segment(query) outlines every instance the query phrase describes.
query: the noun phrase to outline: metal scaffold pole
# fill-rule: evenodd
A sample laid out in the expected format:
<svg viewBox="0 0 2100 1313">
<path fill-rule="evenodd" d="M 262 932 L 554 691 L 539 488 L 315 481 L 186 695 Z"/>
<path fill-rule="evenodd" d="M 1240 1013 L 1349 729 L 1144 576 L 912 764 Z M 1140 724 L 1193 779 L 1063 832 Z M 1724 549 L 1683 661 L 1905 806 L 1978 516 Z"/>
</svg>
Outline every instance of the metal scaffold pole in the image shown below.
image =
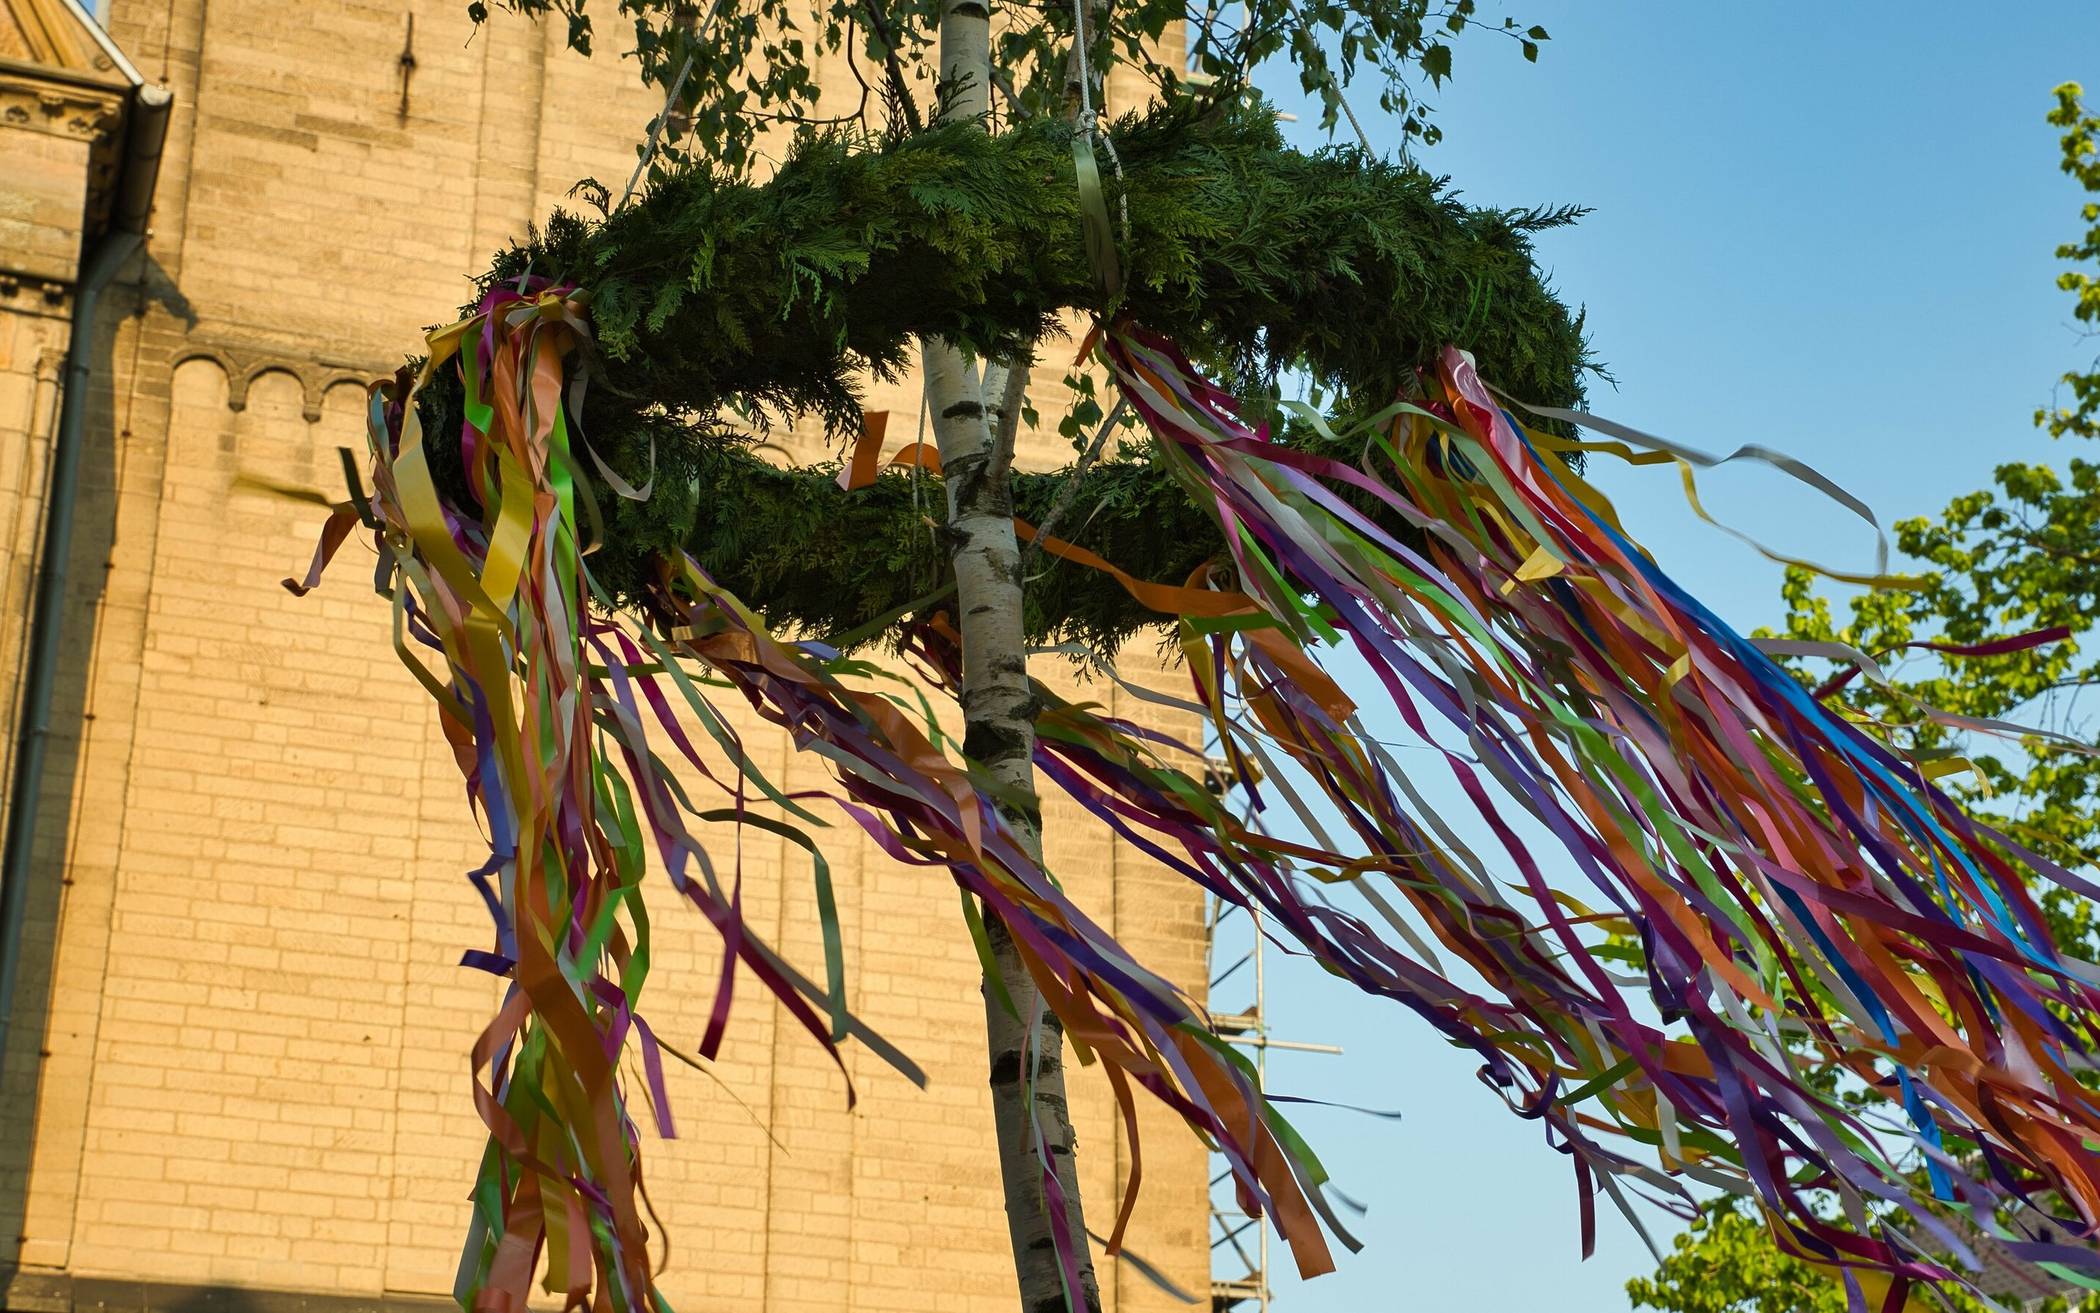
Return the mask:
<svg viewBox="0 0 2100 1313">
<path fill-rule="evenodd" d="M 1270 1032 L 1263 930 L 1259 908 L 1236 906 L 1214 896 L 1207 905 L 1207 945 L 1209 986 L 1212 996 L 1244 968 L 1251 968 L 1251 1001 L 1239 1012 L 1212 1011 L 1213 1031 L 1228 1042 L 1251 1049 L 1258 1085 L 1266 1091 L 1270 1050 L 1336 1055 L 1343 1051 L 1339 1046 L 1277 1039 Z M 1269 1278 L 1270 1230 L 1266 1219 L 1245 1216 L 1234 1199 L 1229 1168 L 1212 1176 L 1210 1204 L 1212 1265 L 1211 1302 L 1213 1313 L 1225 1313 L 1251 1304 L 1260 1313 L 1268 1313 L 1272 1301 Z M 1219 969 L 1219 928 L 1244 913 L 1251 943 L 1246 953 Z M 1221 792 L 1232 785 L 1226 763 L 1212 762 L 1209 774 L 1214 789 Z M 1253 1231 L 1251 1247 L 1246 1233 Z"/>
</svg>

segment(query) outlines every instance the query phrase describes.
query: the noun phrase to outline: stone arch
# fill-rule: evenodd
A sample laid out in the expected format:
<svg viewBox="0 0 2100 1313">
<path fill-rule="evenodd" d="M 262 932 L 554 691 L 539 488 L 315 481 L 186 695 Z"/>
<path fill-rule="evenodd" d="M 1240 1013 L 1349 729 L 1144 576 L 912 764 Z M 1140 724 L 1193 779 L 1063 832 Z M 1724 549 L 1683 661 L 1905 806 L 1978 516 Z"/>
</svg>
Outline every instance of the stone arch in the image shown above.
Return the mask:
<svg viewBox="0 0 2100 1313">
<path fill-rule="evenodd" d="M 238 384 L 237 396 L 229 394 L 229 406 L 236 411 L 246 409 L 249 392 L 257 381 L 271 375 L 282 375 L 292 380 L 300 390 L 302 416 L 310 423 L 319 417 L 319 393 L 304 369 L 299 364 L 279 359 L 263 359 L 250 364 L 243 373 Z"/>
<path fill-rule="evenodd" d="M 205 364 L 217 366 L 221 391 L 229 409 L 240 409 L 233 402 L 236 389 L 235 380 L 241 372 L 238 366 L 228 354 L 215 348 L 198 347 L 184 350 L 175 356 L 170 365 L 174 389 L 179 393 L 186 378 L 195 378 L 203 371 L 185 367 Z"/>
<path fill-rule="evenodd" d="M 366 376 L 347 371 L 339 371 L 329 375 L 320 382 L 314 402 L 314 420 L 341 415 L 355 415 L 361 418 L 364 412 L 366 392 L 371 380 Z"/>
<path fill-rule="evenodd" d="M 361 398 L 374 380 L 372 375 L 350 369 L 333 369 L 326 373 L 319 382 L 318 393 L 324 401 L 338 388 L 352 388 Z"/>
<path fill-rule="evenodd" d="M 170 366 L 177 369 L 192 361 L 209 360 L 218 364 L 227 381 L 226 408 L 239 413 L 247 409 L 251 390 L 258 381 L 272 374 L 285 374 L 297 383 L 301 399 L 301 413 L 307 423 L 318 423 L 329 403 L 330 393 L 347 386 L 362 392 L 379 373 L 351 363 L 290 357 L 269 348 L 198 341 L 184 345 L 174 356 Z"/>
</svg>

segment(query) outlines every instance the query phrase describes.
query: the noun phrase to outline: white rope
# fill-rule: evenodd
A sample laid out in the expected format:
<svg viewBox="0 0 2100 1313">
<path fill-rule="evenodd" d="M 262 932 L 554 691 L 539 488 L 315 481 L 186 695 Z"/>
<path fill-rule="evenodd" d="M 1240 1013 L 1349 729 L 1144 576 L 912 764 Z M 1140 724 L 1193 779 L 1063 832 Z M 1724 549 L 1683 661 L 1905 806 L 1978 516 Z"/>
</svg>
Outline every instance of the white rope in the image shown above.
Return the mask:
<svg viewBox="0 0 2100 1313">
<path fill-rule="evenodd" d="M 1118 203 L 1120 224 L 1126 249 L 1132 245 L 1128 204 L 1128 187 L 1120 157 L 1110 136 L 1100 127 L 1097 114 L 1092 104 L 1091 89 L 1092 78 L 1087 57 L 1087 38 L 1085 22 L 1085 10 L 1088 0 L 1072 0 L 1075 30 L 1074 56 L 1078 69 L 1081 105 L 1078 126 L 1091 139 L 1098 139 L 1106 149 L 1118 181 Z"/>
<path fill-rule="evenodd" d="M 1088 41 L 1085 24 L 1085 7 L 1088 0 L 1073 0 L 1073 12 L 1075 28 L 1074 59 L 1078 67 L 1081 108 L 1079 123 L 1082 129 L 1093 135 L 1095 115 L 1091 99 L 1091 75 L 1087 54 Z"/>
<path fill-rule="evenodd" d="M 1026 570 L 1043 547 L 1044 542 L 1076 497 L 1081 481 L 1093 463 L 1100 457 L 1111 434 L 1122 420 L 1128 403 L 1127 398 L 1120 396 L 1090 445 L 1081 455 L 1059 491 L 1057 498 L 1037 529 L 1022 562 L 1022 570 Z"/>
<path fill-rule="evenodd" d="M 1331 67 L 1325 67 L 1323 71 L 1327 86 L 1346 116 L 1365 154 L 1375 158 L 1377 153 L 1373 148 L 1366 132 L 1347 100 L 1340 83 L 1335 77 Z M 1302 36 L 1310 43 L 1315 39 L 1298 4 L 1298 0 L 1286 0 L 1287 5 L 1294 18 L 1299 21 Z M 1406 154 L 1404 141 L 1401 154 Z"/>
<path fill-rule="evenodd" d="M 696 49 L 690 47 L 658 115 L 652 122 L 644 151 L 629 179 L 614 212 L 622 209 L 635 192 L 640 180 L 657 151 L 663 127 L 677 102 L 693 65 Z M 695 47 L 701 36 L 709 30 L 725 0 L 715 0 L 707 15 L 691 34 L 690 40 Z"/>
</svg>

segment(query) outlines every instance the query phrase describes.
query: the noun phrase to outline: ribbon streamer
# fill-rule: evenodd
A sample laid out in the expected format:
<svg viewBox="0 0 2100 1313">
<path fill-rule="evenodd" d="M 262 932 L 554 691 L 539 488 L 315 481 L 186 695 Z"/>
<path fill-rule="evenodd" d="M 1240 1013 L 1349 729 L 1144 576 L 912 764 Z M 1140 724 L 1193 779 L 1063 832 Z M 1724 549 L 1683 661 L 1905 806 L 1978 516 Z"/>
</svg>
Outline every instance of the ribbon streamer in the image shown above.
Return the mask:
<svg viewBox="0 0 2100 1313">
<path fill-rule="evenodd" d="M 2015 1225 L 2003 1249 L 2100 1289 L 2100 1265 L 2082 1245 L 2100 1219 L 2100 1104 L 2072 1075 L 2094 1061 L 2095 974 L 2052 944 L 2031 886 L 2093 887 L 1966 817 L 1924 772 L 1833 713 L 1677 585 L 1621 531 L 1609 504 L 1498 403 L 1455 349 L 1408 396 L 1338 434 L 1365 454 L 1347 462 L 1276 443 L 1166 339 L 1117 323 L 1092 339 L 1163 466 L 1218 523 L 1225 554 L 1185 584 L 1147 582 L 1084 548 L 1016 525 L 1065 566 L 1106 571 L 1176 628 L 1189 697 L 1132 691 L 1206 716 L 1255 810 L 1242 821 L 1183 767 L 1199 746 L 1040 690 L 1039 774 L 1140 851 L 1224 900 L 1260 910 L 1269 934 L 1366 992 L 1395 1001 L 1480 1058 L 1482 1081 L 1574 1163 L 1586 1248 L 1599 1192 L 1627 1211 L 1626 1184 L 1689 1214 L 1692 1182 L 1756 1198 L 1786 1251 L 1841 1268 L 1855 1304 L 1977 1267 L 1958 1220 Z M 1353 1245 L 1328 1197 L 1328 1172 L 1188 992 L 1134 960 L 1005 829 L 989 782 L 941 732 L 919 684 L 952 695 L 962 666 L 952 625 L 936 610 L 899 631 L 920 683 L 817 642 L 782 641 L 688 556 L 665 557 L 637 618 L 614 618 L 581 546 L 593 496 L 576 429 L 588 299 L 566 284 L 531 277 L 491 289 L 472 316 L 431 334 L 423 370 L 372 389 L 370 516 L 403 659 L 432 696 L 491 847 L 473 878 L 491 912 L 493 943 L 466 961 L 507 981 L 503 1003 L 474 1047 L 475 1099 L 489 1133 L 456 1290 L 470 1311 L 522 1313 L 535 1274 L 573 1310 L 663 1313 L 648 1263 L 638 1136 L 618 1058 L 636 1045 L 659 1129 L 673 1127 L 656 1041 L 636 1002 L 650 971 L 649 867 L 722 936 L 725 961 L 699 1054 L 716 1054 L 747 972 L 826 1050 L 859 1041 L 914 1080 L 918 1069 L 850 1013 L 817 805 L 826 801 L 894 860 L 948 873 L 969 915 L 1000 919 L 1081 1058 L 1108 1071 L 1136 1164 L 1135 1090 L 1161 1100 L 1223 1156 L 1247 1211 L 1269 1215 L 1307 1275 L 1330 1268 L 1329 1235 Z M 717 870 L 698 825 L 762 826 L 809 851 L 827 959 L 822 985 L 790 967 L 742 922 L 739 872 Z M 1492 848 L 1474 852 L 1367 727 L 1321 654 L 1345 639 L 1368 666 L 1381 696 L 1475 812 Z M 758 770 L 713 694 L 722 688 L 831 768 L 823 794 L 783 792 Z M 440 370 L 458 371 L 468 402 L 459 443 L 472 502 L 449 501 L 433 476 L 414 394 Z M 360 516 L 346 506 L 329 521 L 307 588 Z M 841 484 L 864 484 L 880 454 L 874 419 Z M 1554 843 L 1565 889 L 1504 807 Z M 656 745 L 717 799 L 697 803 Z M 1920 1243 L 1870 1222 L 1901 1209 Z M 1909 1164 L 1923 1163 L 1933 1198 L 1913 1197 Z M 1068 1281 L 1083 1235 L 1057 1238 Z M 1119 1246 L 1136 1188 L 1135 1171 L 1109 1243 Z"/>
</svg>

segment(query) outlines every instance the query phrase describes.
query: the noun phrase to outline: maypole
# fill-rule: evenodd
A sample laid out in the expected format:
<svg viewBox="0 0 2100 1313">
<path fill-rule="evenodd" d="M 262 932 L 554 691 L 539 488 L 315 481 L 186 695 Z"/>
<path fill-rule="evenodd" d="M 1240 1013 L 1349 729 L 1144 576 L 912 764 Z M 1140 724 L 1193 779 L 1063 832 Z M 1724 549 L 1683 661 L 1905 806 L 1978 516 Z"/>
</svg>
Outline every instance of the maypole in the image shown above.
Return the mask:
<svg viewBox="0 0 2100 1313">
<path fill-rule="evenodd" d="M 464 320 L 431 336 L 426 361 L 372 392 L 372 494 L 337 512 L 312 576 L 360 519 L 373 535 L 403 657 L 431 694 L 492 842 L 485 879 L 495 941 L 467 961 L 505 980 L 505 1001 L 474 1052 L 489 1139 L 459 1291 L 471 1309 L 520 1309 L 539 1257 L 571 1306 L 659 1307 L 646 1257 L 637 1121 L 616 1060 L 633 1045 L 662 1118 L 659 1047 L 636 1004 L 647 969 L 649 868 L 718 928 L 727 965 L 702 1053 L 720 1041 L 734 970 L 753 973 L 827 1049 L 857 1041 L 912 1069 L 848 1013 L 835 948 L 819 987 L 752 936 L 693 826 L 721 815 L 777 829 L 812 851 L 821 907 L 828 888 L 812 798 L 784 795 L 758 772 L 711 699 L 727 689 L 832 767 L 829 801 L 895 859 L 947 873 L 1041 1001 L 1013 1000 L 1015 1076 L 1000 1129 L 1035 1128 L 1036 1178 L 1047 1236 L 1010 1208 L 1017 1243 L 1041 1261 L 1022 1281 L 1076 1310 L 1093 1300 L 1066 1162 L 1042 1137 L 1049 1026 L 1107 1072 L 1132 1137 L 1136 1093 L 1160 1100 L 1223 1154 L 1248 1212 L 1272 1217 L 1303 1273 L 1330 1267 L 1327 1170 L 1187 992 L 1131 957 L 1045 871 L 1033 822 L 1036 773 L 1112 831 L 1362 990 L 1395 1002 L 1480 1058 L 1483 1081 L 1573 1163 L 1587 1245 L 1600 1193 L 1623 1208 L 1630 1188 L 1691 1211 L 1694 1184 L 1755 1199 L 1783 1248 L 1836 1270 L 1858 1306 L 1899 1307 L 1912 1282 L 1959 1280 L 1978 1263 L 1954 1218 L 1989 1230 L 2020 1258 L 2100 1289 L 2100 1214 L 2100 1102 L 2077 1079 L 2094 1062 L 2100 979 L 2052 943 L 2034 886 L 2094 887 L 1963 814 L 1922 767 L 1813 695 L 1671 580 L 1570 462 L 1574 454 L 1691 461 L 1572 436 L 1598 422 L 1518 377 L 1569 326 L 1565 314 L 1478 327 L 1535 411 L 1496 393 L 1450 340 L 1389 332 L 1413 313 L 1447 326 L 1433 292 L 1403 306 L 1392 287 L 1439 285 L 1422 249 L 1473 250 L 1466 216 L 1433 206 L 1415 245 L 1363 241 L 1366 312 L 1336 328 L 1347 286 L 1301 304 L 1247 288 L 1246 233 L 1187 225 L 1222 194 L 1213 168 L 1256 135 L 1230 119 L 1193 170 L 1135 120 L 1118 129 L 1132 220 L 1125 291 L 1107 292 L 1017 227 L 980 246 L 927 184 L 945 161 L 924 142 L 782 174 L 769 198 L 852 195 L 882 257 L 930 271 L 911 299 L 849 318 L 873 259 L 837 265 L 817 313 L 836 317 L 830 379 L 917 336 L 1004 354 L 1057 303 L 1094 312 L 1085 352 L 1150 435 L 1139 454 L 1090 469 L 1081 485 L 1149 488 L 1198 563 L 1168 578 L 1017 518 L 982 402 L 939 414 L 958 596 L 859 616 L 913 655 L 922 685 L 963 702 L 972 734 L 952 753 L 911 690 L 825 640 L 779 636 L 762 616 L 802 605 L 794 597 L 736 596 L 690 542 L 707 516 L 744 510 L 694 497 L 721 380 L 773 399 L 795 384 L 679 333 L 677 300 L 644 317 L 622 310 L 620 252 L 733 213 L 755 195 L 686 177 L 591 232 L 567 229 L 494 279 Z M 1058 698 L 998 653 L 1100 608 L 1095 594 L 1027 590 L 1014 570 L 1020 541 L 1133 605 L 1176 640 L 1189 691 L 1258 809 L 1243 821 L 1175 764 L 1192 746 Z M 1367 727 L 1325 663 L 1344 641 L 1494 836 L 1497 852 L 1469 849 Z M 1349 404 L 1332 415 L 1283 402 L 1259 386 L 1260 350 L 1343 377 Z M 1072 130 L 980 140 L 941 129 L 971 165 L 1037 176 Z M 1350 153 L 1319 164 L 1399 206 L 1423 184 Z M 611 471 L 645 442 L 693 486 L 648 497 Z M 1558 888 L 1504 811 L 1529 816 L 1579 878 Z M 883 490 L 876 450 L 826 494 L 841 513 Z M 1023 200 L 1059 236 L 1087 221 L 1077 189 Z M 673 784 L 655 746 L 668 743 L 726 803 L 712 808 Z M 1338 214 L 1297 241 L 1347 243 L 1376 218 Z M 883 166 L 919 180 L 898 196 L 852 186 Z M 1286 173 L 1314 166 L 1271 145 L 1239 158 Z M 1007 267 L 952 268 L 957 249 L 1003 252 Z M 789 277 L 783 318 L 808 309 L 806 269 Z M 695 283 L 693 298 L 746 295 L 762 255 L 733 289 Z M 730 765 L 718 776 L 688 735 L 697 724 Z M 756 791 L 788 818 L 760 823 L 741 804 Z M 775 226 L 761 240 L 793 262 L 795 232 Z M 1931 1197 L 1914 1198 L 1908 1163 L 1925 1165 Z"/>
</svg>

